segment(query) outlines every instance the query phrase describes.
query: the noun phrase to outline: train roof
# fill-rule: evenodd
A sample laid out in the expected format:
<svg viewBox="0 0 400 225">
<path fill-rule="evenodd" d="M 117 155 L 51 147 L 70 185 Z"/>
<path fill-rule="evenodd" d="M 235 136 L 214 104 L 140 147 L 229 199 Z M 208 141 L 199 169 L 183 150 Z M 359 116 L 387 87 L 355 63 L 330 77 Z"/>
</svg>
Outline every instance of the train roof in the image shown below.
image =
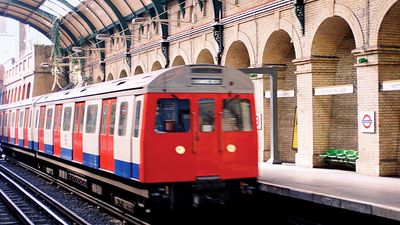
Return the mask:
<svg viewBox="0 0 400 225">
<path fill-rule="evenodd" d="M 163 69 L 147 73 L 110 81 L 95 84 L 44 95 L 21 101 L 9 104 L 6 108 L 10 107 L 28 105 L 36 103 L 42 103 L 60 100 L 76 98 L 86 96 L 91 96 L 124 91 L 135 91 L 139 93 L 154 92 L 159 93 L 174 92 L 178 93 L 181 92 L 191 93 L 196 92 L 219 93 L 254 93 L 253 84 L 247 75 L 238 70 L 226 67 L 214 65 L 186 65 L 176 67 Z"/>
</svg>

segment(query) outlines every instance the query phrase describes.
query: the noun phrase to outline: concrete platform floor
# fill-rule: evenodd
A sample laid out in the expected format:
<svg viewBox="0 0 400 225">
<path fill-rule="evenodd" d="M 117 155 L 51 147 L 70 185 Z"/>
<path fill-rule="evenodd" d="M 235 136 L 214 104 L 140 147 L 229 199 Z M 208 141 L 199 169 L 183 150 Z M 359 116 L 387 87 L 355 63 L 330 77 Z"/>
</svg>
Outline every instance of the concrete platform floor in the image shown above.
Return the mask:
<svg viewBox="0 0 400 225">
<path fill-rule="evenodd" d="M 259 163 L 259 174 L 260 190 L 281 195 L 310 201 L 321 204 L 373 215 L 383 217 L 400 221 L 400 178 L 379 177 L 363 175 L 350 171 L 330 169 L 310 168 L 300 167 L 293 164 L 272 165 L 265 163 Z"/>
</svg>

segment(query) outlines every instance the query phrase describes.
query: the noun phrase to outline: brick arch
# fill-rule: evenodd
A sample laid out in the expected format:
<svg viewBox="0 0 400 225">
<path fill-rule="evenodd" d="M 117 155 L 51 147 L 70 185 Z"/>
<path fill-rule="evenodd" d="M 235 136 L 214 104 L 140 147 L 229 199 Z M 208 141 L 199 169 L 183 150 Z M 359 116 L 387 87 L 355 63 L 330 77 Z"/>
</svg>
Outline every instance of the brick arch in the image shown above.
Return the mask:
<svg viewBox="0 0 400 225">
<path fill-rule="evenodd" d="M 189 59 L 188 55 L 185 50 L 181 48 L 177 48 L 176 50 L 175 48 L 175 52 L 174 50 L 171 56 L 171 59 L 173 59 L 171 64 L 170 66 L 171 68 L 173 64 L 176 59 L 180 56 L 182 59 L 185 65 L 186 64 L 191 64 Z M 181 65 L 183 64 L 178 64 Z"/>
<path fill-rule="evenodd" d="M 185 65 L 186 63 L 182 56 L 180 55 L 179 55 L 175 57 L 171 65 L 171 67 L 173 67 L 181 65 Z"/>
<path fill-rule="evenodd" d="M 298 59 L 303 57 L 303 50 L 301 46 L 300 37 L 297 30 L 296 29 L 290 22 L 284 19 L 280 19 L 279 22 L 279 29 L 274 29 L 271 24 L 269 27 L 271 29 L 265 29 L 266 33 L 267 31 L 266 37 L 267 37 L 261 47 L 261 49 L 265 49 L 268 41 L 271 35 L 275 32 L 280 30 L 286 32 L 287 34 L 291 39 L 292 40 L 295 51 L 296 58 L 298 58 Z M 259 57 L 257 58 L 262 59 L 264 54 L 264 52 L 263 51 L 259 51 Z"/>
<path fill-rule="evenodd" d="M 311 32 L 309 33 L 311 38 L 309 39 L 310 41 L 306 43 L 304 54 L 306 56 L 311 56 L 312 49 L 314 40 L 317 33 L 322 23 L 324 23 L 326 19 L 332 18 L 336 16 L 342 18 L 349 26 L 353 34 L 356 46 L 356 48 L 360 48 L 364 46 L 365 42 L 361 26 L 356 16 L 352 10 L 345 6 L 338 4 L 334 4 L 334 10 L 333 15 L 328 7 L 320 14 L 322 14 L 315 22 Z"/>
<path fill-rule="evenodd" d="M 225 59 L 223 64 L 226 66 L 236 68 L 244 68 L 252 66 L 249 52 L 246 46 L 242 41 L 239 40 L 234 42 L 230 45 L 226 54 Z"/>
<path fill-rule="evenodd" d="M 96 83 L 101 83 L 102 81 L 102 77 L 101 76 L 97 76 L 96 81 Z"/>
<path fill-rule="evenodd" d="M 162 66 L 160 62 L 159 61 L 155 61 L 152 65 L 151 70 L 149 71 L 154 71 L 162 69 Z"/>
<path fill-rule="evenodd" d="M 155 57 L 152 57 L 153 60 L 148 60 L 152 62 L 148 65 L 148 71 L 154 71 L 152 70 L 153 68 L 154 64 L 158 62 L 160 64 L 161 68 L 161 69 L 165 67 L 166 63 L 165 57 L 164 56 L 160 54 L 156 54 Z"/>
<path fill-rule="evenodd" d="M 115 79 L 113 74 L 111 73 L 110 72 L 107 76 L 107 77 L 106 81 L 113 80 Z"/>
<path fill-rule="evenodd" d="M 119 77 L 119 78 L 123 78 L 128 76 L 128 75 L 125 69 L 122 69 L 120 73 L 118 74 L 120 74 Z"/>
<path fill-rule="evenodd" d="M 228 54 L 231 49 L 232 45 L 239 42 L 243 44 L 245 47 L 247 51 L 249 59 L 249 66 L 251 66 L 256 64 L 255 59 L 255 53 L 253 45 L 250 39 L 246 34 L 242 32 L 238 32 L 237 39 L 231 38 L 225 43 L 227 43 L 225 46 L 225 54 L 223 54 L 222 65 L 226 65 Z"/>
<path fill-rule="evenodd" d="M 378 15 L 374 18 L 377 18 L 372 25 L 370 40 L 370 46 L 389 45 L 394 45 L 399 46 L 400 44 L 399 37 L 400 33 L 400 29 L 395 29 L 399 27 L 393 27 L 396 23 L 391 21 L 398 21 L 400 17 L 400 2 L 397 0 L 391 0 L 383 3 L 382 7 L 380 9 Z M 385 41 L 382 36 L 386 37 L 389 43 L 385 43 Z M 390 21 L 384 21 L 389 19 Z"/>
<path fill-rule="evenodd" d="M 134 70 L 133 75 L 137 75 L 142 74 L 144 73 L 143 66 L 142 68 L 139 64 L 138 66 L 136 66 Z"/>
<path fill-rule="evenodd" d="M 195 55 L 195 59 L 196 59 L 195 63 L 198 63 L 198 60 L 200 56 L 200 54 L 206 50 L 210 53 L 213 59 L 213 63 L 211 64 L 216 64 L 216 60 L 214 56 L 217 54 L 216 51 L 216 46 L 212 43 L 210 41 L 206 40 L 205 42 L 204 40 L 204 48 L 195 48 L 195 52 L 196 51 L 194 55 Z"/>
<path fill-rule="evenodd" d="M 131 67 L 134 68 L 141 67 L 143 72 L 144 74 L 146 69 L 147 68 L 143 62 L 143 60 L 138 57 L 136 57 L 133 59 L 134 65 Z M 133 75 L 135 75 L 135 70 L 132 71 Z"/>
<path fill-rule="evenodd" d="M 196 58 L 196 64 L 215 64 L 215 59 L 209 49 L 205 48 L 204 47 L 198 54 Z"/>
<path fill-rule="evenodd" d="M 289 54 L 293 54 L 293 50 L 295 53 L 294 44 L 290 41 L 292 40 L 288 33 L 286 31 L 282 30 L 277 30 L 272 33 L 269 37 L 263 49 L 262 62 L 262 64 L 286 64 L 288 59 L 288 57 L 292 57 L 294 56 L 289 56 Z M 293 59 L 293 57 L 290 61 L 290 63 Z"/>
</svg>

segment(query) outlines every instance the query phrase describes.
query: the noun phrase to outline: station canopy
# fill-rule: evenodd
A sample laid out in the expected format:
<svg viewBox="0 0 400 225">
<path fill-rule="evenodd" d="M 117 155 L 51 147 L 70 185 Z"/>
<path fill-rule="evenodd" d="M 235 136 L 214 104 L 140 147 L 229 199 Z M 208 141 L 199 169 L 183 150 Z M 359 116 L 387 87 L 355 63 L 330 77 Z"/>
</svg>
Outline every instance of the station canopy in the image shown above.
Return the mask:
<svg viewBox="0 0 400 225">
<path fill-rule="evenodd" d="M 36 29 L 50 38 L 52 34 L 52 29 L 56 23 L 59 25 L 60 43 L 60 47 L 65 48 L 73 46 L 78 46 L 87 41 L 94 38 L 98 34 L 109 33 L 112 29 L 117 28 L 121 31 L 129 30 L 126 23 L 136 17 L 145 15 L 154 16 L 158 13 L 163 10 L 162 3 L 166 0 L 0 0 L 0 15 L 6 17 L 15 19 L 22 23 L 27 24 Z"/>
</svg>

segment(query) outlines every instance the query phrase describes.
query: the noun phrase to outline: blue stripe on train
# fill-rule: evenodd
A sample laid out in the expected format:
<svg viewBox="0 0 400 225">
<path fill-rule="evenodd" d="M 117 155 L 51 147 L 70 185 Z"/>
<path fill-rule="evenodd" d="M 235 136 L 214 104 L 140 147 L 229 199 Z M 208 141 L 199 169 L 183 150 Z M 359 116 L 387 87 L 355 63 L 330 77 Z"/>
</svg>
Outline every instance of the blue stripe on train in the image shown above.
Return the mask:
<svg viewBox="0 0 400 225">
<path fill-rule="evenodd" d="M 72 160 L 72 150 L 70 149 L 65 148 L 61 148 L 61 158 L 69 160 Z"/>
<path fill-rule="evenodd" d="M 19 139 L 18 142 L 19 147 L 20 146 L 24 146 L 24 139 Z"/>
<path fill-rule="evenodd" d="M 4 142 L 8 142 L 8 136 L 4 136 Z"/>
<path fill-rule="evenodd" d="M 34 150 L 37 151 L 38 151 L 39 143 L 34 141 Z"/>
<path fill-rule="evenodd" d="M 83 155 L 83 164 L 92 168 L 98 169 L 99 167 L 99 156 L 97 155 L 95 155 L 87 153 L 84 152 Z"/>
<path fill-rule="evenodd" d="M 115 165 L 115 169 L 114 173 L 117 175 L 127 178 L 131 178 L 132 177 L 136 179 L 139 179 L 139 164 L 126 162 L 124 161 L 118 160 L 114 160 Z"/>
<path fill-rule="evenodd" d="M 15 138 L 11 138 L 10 142 L 8 143 L 15 144 Z"/>
<path fill-rule="evenodd" d="M 44 152 L 47 154 L 51 154 L 52 156 L 54 152 L 53 149 L 53 145 L 45 144 L 44 145 Z"/>
<path fill-rule="evenodd" d="M 29 149 L 33 149 L 34 147 L 34 142 L 32 141 L 28 141 L 28 147 Z"/>
</svg>

